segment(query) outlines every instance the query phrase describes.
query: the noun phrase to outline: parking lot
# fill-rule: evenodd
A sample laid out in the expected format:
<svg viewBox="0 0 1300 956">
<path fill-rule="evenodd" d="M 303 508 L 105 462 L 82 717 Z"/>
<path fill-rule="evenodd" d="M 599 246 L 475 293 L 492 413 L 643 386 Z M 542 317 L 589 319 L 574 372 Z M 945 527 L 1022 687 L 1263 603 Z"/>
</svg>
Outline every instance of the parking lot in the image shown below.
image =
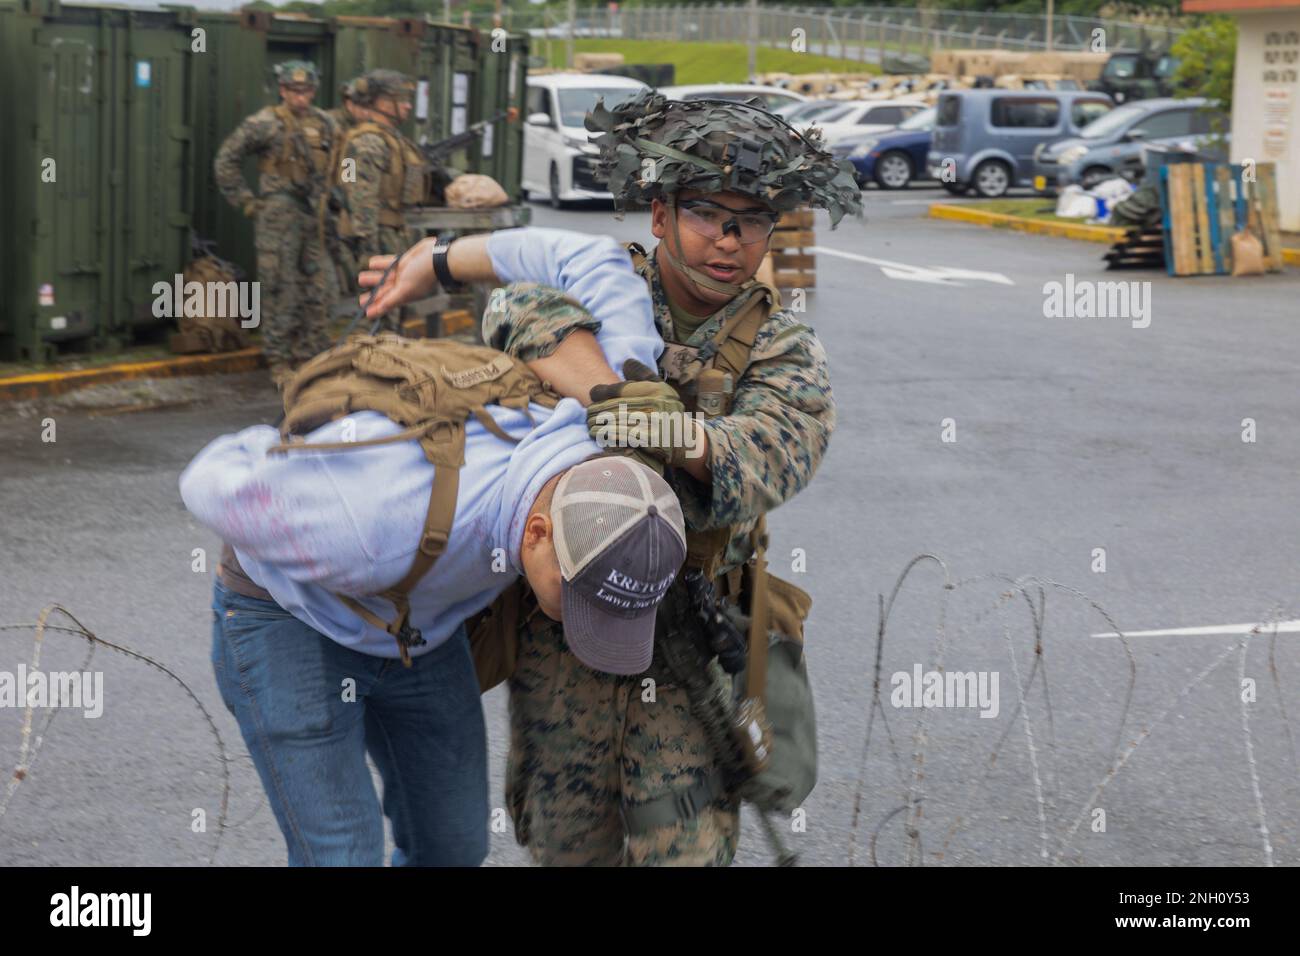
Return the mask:
<svg viewBox="0 0 1300 956">
<path fill-rule="evenodd" d="M 771 515 L 773 568 L 814 595 L 806 649 L 818 706 L 821 772 L 801 830 L 784 827 L 805 864 L 882 863 L 1296 864 L 1300 804 L 1294 748 L 1300 639 L 1294 629 L 1244 638 L 1215 628 L 1300 618 L 1300 564 L 1293 546 L 1299 510 L 1300 428 L 1294 413 L 1296 271 L 1251 280 L 1246 303 L 1241 280 L 1132 272 L 1117 278 L 1144 284 L 1150 322 L 1141 328 L 1127 315 L 1049 319 L 1044 308 L 1052 283 L 1107 281 L 1098 246 L 926 219 L 925 205 L 945 194 L 930 186 L 897 192 L 867 191 L 865 221 L 846 220 L 834 233 L 818 214 L 816 283 L 804 316 L 828 349 L 839 420 L 826 460 L 810 488 Z M 281 865 L 284 848 L 236 731 L 213 686 L 208 658 L 210 570 L 194 571 L 194 548 L 215 556 L 218 542 L 183 510 L 176 487 L 178 471 L 211 437 L 277 415 L 274 389 L 261 374 L 190 380 L 123 410 L 119 395 L 27 407 L 0 422 L 8 477 L 0 489 L 8 546 L 0 557 L 0 624 L 31 622 L 46 603 L 62 603 L 95 633 L 158 659 L 196 690 L 231 754 L 230 824 L 216 848 L 222 769 L 204 717 L 176 684 L 149 667 L 101 649 L 95 656 L 113 698 L 149 701 L 148 708 L 108 708 L 96 722 L 62 715 L 45 736 L 41 758 L 0 819 L 0 856 L 11 863 L 166 864 L 216 862 Z M 892 707 L 889 678 L 918 667 L 1000 674 L 998 714 Z M 645 213 L 616 221 L 607 203 L 556 212 L 535 204 L 533 223 L 650 242 Z M 911 559 L 926 552 L 942 558 L 954 588 L 932 561 L 915 569 L 890 610 L 881 662 L 883 707 L 871 716 L 880 606 Z M 500 801 L 506 737 L 504 693 L 486 696 L 494 801 Z M 83 649 L 74 640 L 51 635 L 43 652 L 47 667 L 76 666 Z M 756 820 L 748 813 L 738 864 L 771 860 Z M 11 670 L 30 652 L 30 631 L 4 632 L 0 668 Z M 493 836 L 490 864 L 525 863 L 507 824 Z M 13 760 L 21 711 L 5 710 L 0 739 Z M 1108 639 L 1114 631 L 1204 628 L 1210 632 Z M 42 419 L 58 420 L 58 442 L 41 442 Z M 194 809 L 207 809 L 207 831 L 193 831 Z"/>
</svg>

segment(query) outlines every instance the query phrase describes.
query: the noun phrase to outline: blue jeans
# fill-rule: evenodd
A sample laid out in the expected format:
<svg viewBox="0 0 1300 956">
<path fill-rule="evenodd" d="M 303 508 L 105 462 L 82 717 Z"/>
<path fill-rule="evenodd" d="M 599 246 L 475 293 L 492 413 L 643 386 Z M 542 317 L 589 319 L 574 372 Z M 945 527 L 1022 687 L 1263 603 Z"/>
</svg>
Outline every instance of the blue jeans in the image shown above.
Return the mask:
<svg viewBox="0 0 1300 956">
<path fill-rule="evenodd" d="M 392 822 L 396 847 L 392 865 L 477 866 L 487 857 L 488 785 L 485 725 L 478 684 L 463 626 L 437 649 L 413 659 L 413 666 L 347 649 L 298 620 L 275 603 L 241 595 L 215 583 L 212 660 L 222 700 L 236 718 L 287 845 L 289 865 L 383 865 L 383 814 Z M 379 769 L 383 785 L 382 814 L 366 759 L 368 751 Z"/>
</svg>

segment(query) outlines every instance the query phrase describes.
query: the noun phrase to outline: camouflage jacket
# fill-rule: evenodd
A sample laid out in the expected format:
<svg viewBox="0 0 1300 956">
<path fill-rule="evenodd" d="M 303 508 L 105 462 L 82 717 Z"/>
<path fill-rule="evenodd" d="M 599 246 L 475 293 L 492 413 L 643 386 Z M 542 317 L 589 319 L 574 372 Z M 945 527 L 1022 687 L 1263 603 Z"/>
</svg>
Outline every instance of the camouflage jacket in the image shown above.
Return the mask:
<svg viewBox="0 0 1300 956">
<path fill-rule="evenodd" d="M 285 192 L 310 201 L 324 188 L 327 160 L 335 133 L 333 123 L 325 112 L 313 106 L 300 121 L 303 137 L 301 146 L 294 143 L 292 135 L 271 105 L 245 119 L 222 144 L 214 161 L 215 182 L 226 200 L 238 208 L 256 198 L 243 177 L 243 161 L 250 155 L 259 157 L 259 196 Z M 300 156 L 305 145 L 314 168 L 308 176 L 293 175 L 279 159 Z"/>
<path fill-rule="evenodd" d="M 380 252 L 376 240 L 380 227 L 403 228 L 399 221 L 401 208 L 418 204 L 422 190 L 423 160 L 418 150 L 399 130 L 389 130 L 406 155 L 395 157 L 387 139 L 379 133 L 362 131 L 351 137 L 342 151 L 340 162 L 355 160 L 355 178 L 348 177 L 341 181 L 351 219 L 352 234 L 358 238 L 362 249 L 376 253 Z M 398 175 L 402 175 L 402 183 L 387 184 L 388 194 L 396 196 L 397 210 L 391 209 L 385 199 L 385 180 Z"/>
<path fill-rule="evenodd" d="M 758 518 L 794 496 L 808 484 L 822 459 L 835 424 L 835 407 L 830 384 L 827 354 L 812 330 L 786 309 L 771 314 L 756 336 L 748 369 L 736 385 L 730 414 L 703 422 L 709 438 L 712 484 L 707 486 L 681 471 L 670 474 L 690 530 L 706 530 L 729 525 L 738 526 L 725 555 L 724 570 L 742 564 L 751 553 L 749 533 Z M 600 323 L 582 310 L 554 310 L 531 313 L 525 326 L 511 326 L 510 319 L 521 314 L 518 310 L 506 309 L 485 312 L 483 331 L 485 342 L 528 361 L 550 354 L 574 328 L 598 329 Z M 656 258 L 651 252 L 639 271 L 650 290 L 657 329 L 665 342 L 678 342 Z M 715 314 L 680 344 L 700 347 L 719 330 L 721 319 Z"/>
</svg>

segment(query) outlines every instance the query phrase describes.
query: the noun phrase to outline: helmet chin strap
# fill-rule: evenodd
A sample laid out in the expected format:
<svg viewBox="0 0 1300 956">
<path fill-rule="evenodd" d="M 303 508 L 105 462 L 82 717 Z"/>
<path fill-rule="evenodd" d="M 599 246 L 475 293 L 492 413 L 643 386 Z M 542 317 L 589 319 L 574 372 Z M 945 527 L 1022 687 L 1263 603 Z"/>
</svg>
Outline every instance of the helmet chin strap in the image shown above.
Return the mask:
<svg viewBox="0 0 1300 956">
<path fill-rule="evenodd" d="M 734 298 L 755 283 L 753 277 L 740 284 L 719 281 L 687 265 L 672 252 L 667 243 L 661 242 L 657 253 L 661 252 L 666 260 L 679 272 L 683 274 L 699 288 L 706 289 Z M 669 214 L 673 231 L 673 237 L 678 249 L 682 249 L 678 225 L 676 206 L 675 202 L 669 204 Z"/>
</svg>

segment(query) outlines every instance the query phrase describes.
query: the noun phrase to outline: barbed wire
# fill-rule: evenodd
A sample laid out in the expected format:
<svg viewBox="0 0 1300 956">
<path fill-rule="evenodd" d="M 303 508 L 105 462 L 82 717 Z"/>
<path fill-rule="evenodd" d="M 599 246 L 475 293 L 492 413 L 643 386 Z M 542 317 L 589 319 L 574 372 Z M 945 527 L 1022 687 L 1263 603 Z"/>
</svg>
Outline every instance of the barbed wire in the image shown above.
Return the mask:
<svg viewBox="0 0 1300 956">
<path fill-rule="evenodd" d="M 142 653 L 100 637 L 84 626 L 70 611 L 58 604 L 48 604 L 40 613 L 35 623 L 0 625 L 0 632 L 35 630 L 31 658 L 33 671 L 38 670 L 46 632 L 77 635 L 88 643 L 88 649 L 80 670 L 85 672 L 98 644 L 127 657 L 143 663 L 164 674 L 182 688 L 202 715 L 216 744 L 222 775 L 222 793 L 214 843 L 208 861 L 210 866 L 215 860 L 224 830 L 234 828 L 226 824 L 231 786 L 228 755 L 222 738 L 210 713 L 187 683 L 162 663 Z M 36 708 L 24 692 L 24 715 L 18 759 L 0 802 L 0 826 L 14 795 L 22 783 L 29 778 L 50 727 L 61 708 L 51 707 L 38 733 L 33 736 L 34 713 Z M 48 618 L 56 611 L 73 621 L 75 628 L 48 624 Z M 260 805 L 247 818 L 252 818 Z"/>
<path fill-rule="evenodd" d="M 1022 598 L 1029 613 L 1032 663 L 1023 681 L 1010 619 L 1003 617 L 1003 632 L 1016 693 L 1015 708 L 966 795 L 972 802 L 985 787 L 1017 722 L 1022 726 L 1036 812 L 1038 855 L 1041 861 L 1062 865 L 1080 828 L 1107 789 L 1146 740 L 1184 703 L 1193 690 L 1209 679 L 1235 653 L 1239 655 L 1238 676 L 1244 682 L 1248 640 L 1272 627 L 1269 645 L 1269 668 L 1294 766 L 1300 767 L 1276 658 L 1277 622 L 1287 617 L 1279 606 L 1184 684 L 1170 704 L 1123 747 L 1137 683 L 1137 662 L 1127 636 L 1104 607 L 1078 588 L 1031 575 L 1015 578 L 994 572 L 953 581 L 946 564 L 937 555 L 926 553 L 913 557 L 900 573 L 888 598 L 878 595 L 878 620 L 866 738 L 861 752 L 851 813 L 848 864 L 854 866 L 867 770 L 877 715 L 884 730 L 888 756 L 903 791 L 903 804 L 889 810 L 872 829 L 869 844 L 869 864 L 880 866 L 877 849 L 880 833 L 898 814 L 904 814 L 905 865 L 924 865 L 922 830 L 926 752 L 930 744 L 929 707 L 922 707 L 912 738 L 911 773 L 907 769 L 882 699 L 884 643 L 895 602 L 907 580 L 920 565 L 932 563 L 943 573 L 933 654 L 934 667 L 942 674 L 949 641 L 948 603 L 953 592 L 992 581 L 1002 587 L 997 599 L 974 615 L 958 632 L 962 636 Z M 1047 791 L 1060 794 L 1056 732 L 1047 671 L 1045 636 L 1047 596 L 1054 591 L 1081 600 L 1105 621 L 1122 646 L 1127 663 L 1128 680 L 1105 773 L 1095 783 L 1053 850 Z M 1245 694 L 1240 695 L 1242 739 L 1250 775 L 1255 821 L 1265 866 L 1274 866 L 1274 852 L 1255 751 L 1255 740 Z M 1036 682 L 1041 685 L 1046 733 L 1038 740 L 1029 701 Z M 966 813 L 957 813 L 934 857 L 947 862 L 950 844 L 966 822 Z"/>
</svg>

